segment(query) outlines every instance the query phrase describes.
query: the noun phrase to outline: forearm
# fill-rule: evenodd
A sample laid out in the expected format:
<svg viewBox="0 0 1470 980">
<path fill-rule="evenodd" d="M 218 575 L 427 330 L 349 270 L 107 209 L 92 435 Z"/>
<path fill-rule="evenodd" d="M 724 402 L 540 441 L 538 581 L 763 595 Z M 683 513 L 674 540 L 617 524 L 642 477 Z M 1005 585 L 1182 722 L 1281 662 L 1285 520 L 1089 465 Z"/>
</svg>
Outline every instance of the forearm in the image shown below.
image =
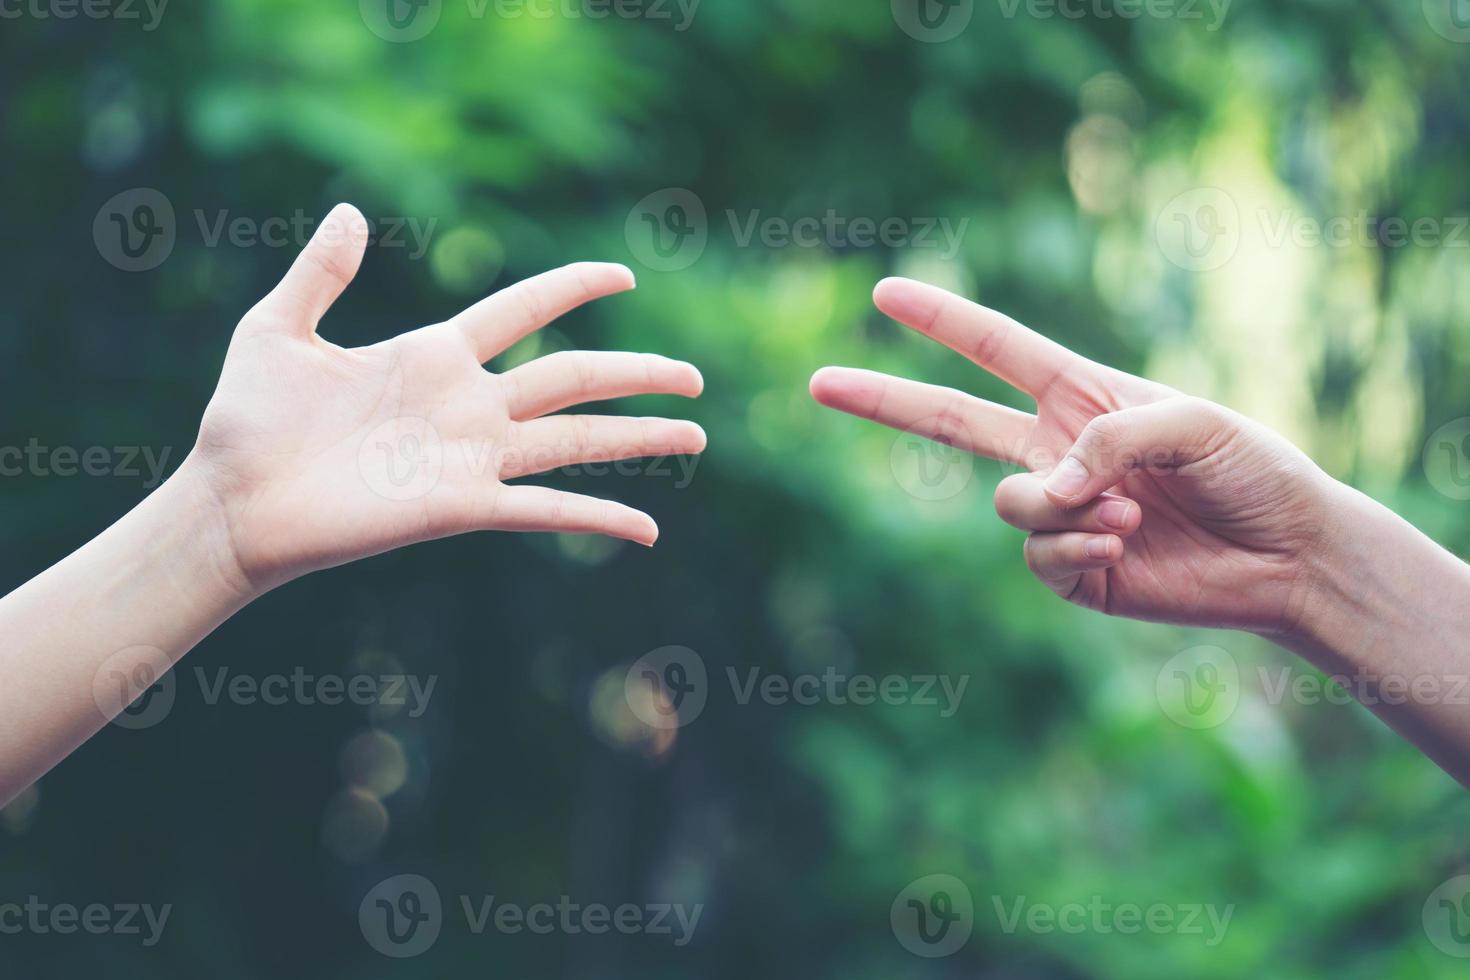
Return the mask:
<svg viewBox="0 0 1470 980">
<path fill-rule="evenodd" d="M 187 462 L 178 473 L 97 538 L 0 601 L 0 634 L 8 638 L 0 655 L 0 783 L 0 803 L 7 802 L 105 725 L 127 703 L 125 691 L 150 684 L 163 664 L 172 664 L 250 599 L 250 589 L 234 567 L 229 537 L 208 490 Z"/>
<path fill-rule="evenodd" d="M 1378 715 L 1464 784 L 1470 785 L 1470 613 L 1470 567 L 1386 508 L 1351 489 L 1343 488 L 1341 518 L 1310 560 L 1310 585 L 1297 629 L 1283 642 L 1331 675 L 1352 678 L 1352 689 Z"/>
</svg>

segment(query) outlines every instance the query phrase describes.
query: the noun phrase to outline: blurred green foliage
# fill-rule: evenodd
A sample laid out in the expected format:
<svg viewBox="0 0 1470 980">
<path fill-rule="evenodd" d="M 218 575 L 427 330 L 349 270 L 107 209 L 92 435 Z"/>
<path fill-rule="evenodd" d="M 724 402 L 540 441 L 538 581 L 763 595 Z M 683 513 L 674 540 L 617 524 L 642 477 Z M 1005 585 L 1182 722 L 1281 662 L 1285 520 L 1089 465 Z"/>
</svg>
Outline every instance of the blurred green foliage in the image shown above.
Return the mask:
<svg viewBox="0 0 1470 980">
<path fill-rule="evenodd" d="M 295 582 L 235 618 L 185 660 L 177 708 L 154 729 L 106 731 L 3 815 L 0 900 L 173 902 L 166 939 L 151 950 L 118 936 L 0 936 L 0 970 L 13 977 L 369 977 L 450 975 L 616 977 L 1452 977 L 1463 969 L 1426 940 L 1420 911 L 1436 884 L 1467 869 L 1464 792 L 1357 706 L 1270 704 L 1258 678 L 1291 662 L 1261 640 L 1118 622 L 1064 606 L 1025 573 L 1020 540 L 988 508 L 1000 467 L 980 461 L 958 494 L 923 500 L 905 440 L 812 405 L 805 379 L 825 362 L 885 369 L 1024 405 L 1013 392 L 871 311 L 867 292 L 881 275 L 903 273 L 965 291 L 1097 359 L 1227 403 L 1289 433 L 1335 475 L 1365 488 L 1462 553 L 1470 546 L 1470 509 L 1432 489 L 1420 461 L 1428 432 L 1470 413 L 1470 245 L 1272 242 L 1278 220 L 1370 214 L 1445 222 L 1469 212 L 1470 48 L 1438 33 L 1417 0 L 1237 0 L 1221 25 L 1171 18 L 1005 16 L 1011 4 L 978 0 L 969 28 L 943 44 L 908 37 L 883 0 L 705 0 L 692 18 L 548 16 L 446 0 L 425 37 L 396 43 L 371 30 L 373 4 L 220 0 L 168 6 L 159 23 L 25 15 L 0 21 L 0 294 L 4 445 L 149 446 L 185 455 L 235 321 L 287 266 L 295 247 L 210 245 L 215 219 L 321 216 L 338 199 L 427 230 L 427 251 L 380 245 L 322 330 L 335 343 L 364 344 L 449 315 L 491 289 L 574 258 L 629 261 L 642 288 L 575 314 L 507 355 L 508 364 L 560 347 L 651 350 L 696 361 L 709 385 L 694 406 L 654 398 L 621 409 L 692 414 L 711 435 L 691 483 L 657 475 L 557 478 L 650 510 L 664 530 L 653 552 L 587 541 L 481 536 L 423 546 Z M 699 932 L 683 949 L 652 936 L 472 936 L 460 923 L 417 961 L 382 959 L 357 931 L 357 902 L 377 880 L 407 870 L 431 876 L 445 896 L 704 903 Z M 7 591 L 84 541 L 146 492 L 141 479 L 6 477 L 0 507 Z M 433 705 L 418 719 L 345 707 L 204 704 L 191 672 L 288 673 L 395 669 L 440 677 Z M 724 671 L 819 672 L 831 666 L 850 673 L 971 675 L 961 710 L 947 719 L 930 707 L 737 704 Z M 991 901 L 1234 904 L 1228 936 L 1004 931 Z M 730 219 L 819 217 L 968 221 L 958 250 L 742 245 Z M 673 738 L 639 731 L 616 694 L 628 663 L 668 643 L 698 650 L 712 677 L 709 706 Z M 889 903 L 910 880 L 938 871 L 961 877 L 975 895 L 975 935 L 949 959 L 913 958 L 889 930 Z M 1224 725 L 1192 731 L 1159 709 L 1154 680 L 1169 657 L 1203 642 L 1225 647 L 1241 666 L 1241 702 Z M 128 274 L 103 261 L 91 230 L 105 200 L 139 185 L 162 191 L 177 213 L 177 245 L 158 269 Z M 1224 189 L 1243 219 L 1238 254 L 1221 268 L 1195 273 L 1170 262 L 1156 232 L 1171 200 L 1197 187 Z M 689 268 L 669 273 L 635 261 L 629 211 L 664 188 L 688 188 L 708 209 L 708 249 Z"/>
</svg>

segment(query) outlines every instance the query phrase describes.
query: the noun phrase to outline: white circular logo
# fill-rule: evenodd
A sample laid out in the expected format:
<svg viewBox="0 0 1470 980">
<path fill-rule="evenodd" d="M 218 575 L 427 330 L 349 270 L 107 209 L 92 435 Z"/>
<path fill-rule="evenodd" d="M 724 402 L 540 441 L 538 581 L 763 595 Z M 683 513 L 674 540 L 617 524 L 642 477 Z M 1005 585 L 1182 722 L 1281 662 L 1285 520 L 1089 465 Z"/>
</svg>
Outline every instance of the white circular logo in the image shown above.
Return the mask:
<svg viewBox="0 0 1470 980">
<path fill-rule="evenodd" d="M 122 649 L 109 657 L 94 675 L 93 689 L 94 701 L 102 715 L 116 726 L 131 730 L 146 729 L 158 724 L 168 716 L 175 702 L 177 686 L 171 660 L 162 650 L 155 647 L 140 645 Z"/>
<path fill-rule="evenodd" d="M 956 38 L 967 29 L 974 15 L 974 0 L 891 0 L 891 11 L 896 24 L 908 35 L 916 40 L 927 43 L 942 43 Z"/>
<path fill-rule="evenodd" d="M 1220 726 L 1231 717 L 1239 704 L 1240 684 L 1238 665 L 1229 651 L 1213 646 L 1197 646 L 1181 652 L 1168 660 L 1159 671 L 1156 680 L 1156 698 L 1165 715 L 1183 727 L 1200 730 Z"/>
<path fill-rule="evenodd" d="M 1443 882 L 1427 897 L 1422 910 L 1422 922 L 1427 937 L 1436 948 L 1447 955 L 1458 958 L 1470 958 L 1470 875 L 1460 875 Z"/>
<path fill-rule="evenodd" d="M 660 730 L 677 729 L 698 719 L 706 704 L 708 695 L 707 673 L 702 659 L 694 650 L 681 646 L 666 646 L 641 656 L 628 670 L 624 682 L 624 695 L 631 711 L 643 722 L 652 728 Z"/>
<path fill-rule="evenodd" d="M 371 490 L 387 500 L 406 501 L 421 499 L 435 488 L 442 472 L 444 453 L 443 444 L 435 427 L 425 419 L 408 417 L 388 420 L 376 428 L 367 436 L 359 447 L 358 462 L 361 475 Z"/>
<path fill-rule="evenodd" d="M 950 874 L 932 874 L 916 880 L 904 888 L 895 899 L 890 909 L 890 925 L 895 936 L 904 948 L 915 955 L 926 958 L 938 958 L 951 955 L 965 945 L 972 932 L 974 920 L 973 900 L 970 891 L 963 881 Z"/>
<path fill-rule="evenodd" d="M 701 199 L 692 191 L 682 188 L 667 188 L 646 196 L 630 212 L 625 223 L 625 239 L 632 254 L 643 265 L 655 271 L 672 272 L 687 269 L 700 259 L 707 246 L 709 234 L 707 212 Z"/>
<path fill-rule="evenodd" d="M 359 12 L 365 24 L 375 35 L 389 42 L 404 43 L 418 40 L 426 36 L 438 23 L 442 10 L 442 0 L 359 0 Z"/>
<path fill-rule="evenodd" d="M 1155 238 L 1165 258 L 1179 268 L 1193 272 L 1206 272 L 1220 269 L 1233 259 L 1240 246 L 1242 229 L 1239 209 L 1230 195 L 1221 189 L 1206 187 L 1188 191 L 1175 197 L 1162 209 L 1155 222 Z"/>
<path fill-rule="evenodd" d="M 93 230 L 94 242 L 100 254 L 108 263 L 125 272 L 142 272 L 157 268 L 169 257 L 176 243 L 177 231 L 174 209 L 169 199 L 161 192 L 153 188 L 141 187 L 124 191 L 112 197 L 100 207 L 94 219 Z"/>
<path fill-rule="evenodd" d="M 1431 28 L 1442 37 L 1455 43 L 1470 44 L 1470 0 L 1423 0 L 1422 4 L 1424 15 Z"/>
<path fill-rule="evenodd" d="M 897 483 L 912 496 L 920 500 L 935 502 L 951 499 L 965 490 L 973 478 L 975 467 L 975 456 L 948 444 L 948 440 L 937 441 L 919 434 L 912 428 L 897 435 L 890 449 L 890 469 Z"/>
<path fill-rule="evenodd" d="M 359 907 L 359 923 L 362 934 L 371 947 L 382 955 L 394 958 L 414 957 L 428 950 L 437 941 L 443 924 L 442 904 L 438 890 L 428 878 L 416 874 L 403 874 L 385 880 L 368 892 Z"/>
<path fill-rule="evenodd" d="M 1451 499 L 1459 501 L 1470 501 L 1470 418 L 1459 418 L 1442 426 L 1429 437 L 1423 452 L 1423 465 L 1427 480 L 1438 492 Z"/>
</svg>

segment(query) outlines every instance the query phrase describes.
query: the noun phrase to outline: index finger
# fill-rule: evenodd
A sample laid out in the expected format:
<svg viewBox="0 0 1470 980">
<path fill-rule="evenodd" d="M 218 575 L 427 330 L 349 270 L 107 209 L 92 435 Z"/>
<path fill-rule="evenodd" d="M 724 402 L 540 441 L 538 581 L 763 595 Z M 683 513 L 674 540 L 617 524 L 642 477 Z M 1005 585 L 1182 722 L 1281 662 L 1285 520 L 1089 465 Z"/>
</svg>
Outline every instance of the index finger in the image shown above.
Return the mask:
<svg viewBox="0 0 1470 980">
<path fill-rule="evenodd" d="M 529 334 L 590 301 L 634 288 L 636 283 L 631 271 L 621 264 L 581 262 L 555 269 L 517 283 L 485 298 L 451 319 L 473 344 L 481 363 L 489 360 Z"/>
<path fill-rule="evenodd" d="M 874 302 L 885 314 L 947 346 L 1018 389 L 1038 399 L 1059 377 L 1086 364 L 1085 359 L 1000 313 L 964 299 L 938 287 L 903 278 L 889 278 L 879 282 L 874 291 Z"/>
</svg>

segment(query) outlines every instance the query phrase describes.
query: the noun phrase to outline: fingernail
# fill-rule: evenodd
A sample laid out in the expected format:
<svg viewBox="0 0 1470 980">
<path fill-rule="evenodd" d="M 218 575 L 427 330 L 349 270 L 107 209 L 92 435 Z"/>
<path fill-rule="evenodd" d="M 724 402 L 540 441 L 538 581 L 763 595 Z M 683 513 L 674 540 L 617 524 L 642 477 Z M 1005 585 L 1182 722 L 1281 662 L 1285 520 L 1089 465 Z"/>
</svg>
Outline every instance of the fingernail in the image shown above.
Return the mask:
<svg viewBox="0 0 1470 980">
<path fill-rule="evenodd" d="M 1069 455 L 1057 468 L 1046 481 L 1044 488 L 1046 492 L 1058 498 L 1069 499 L 1079 493 L 1085 486 L 1089 477 L 1088 472 L 1078 460 Z"/>
<path fill-rule="evenodd" d="M 1103 537 L 1095 537 L 1087 540 L 1084 544 L 1084 554 L 1088 559 L 1097 560 L 1108 560 L 1111 555 L 1111 548 L 1110 539 Z"/>
<path fill-rule="evenodd" d="M 1101 522 L 1106 525 L 1114 528 L 1123 529 L 1127 527 L 1131 516 L 1132 505 L 1123 501 L 1110 501 L 1105 503 L 1099 508 L 1098 515 Z"/>
</svg>

